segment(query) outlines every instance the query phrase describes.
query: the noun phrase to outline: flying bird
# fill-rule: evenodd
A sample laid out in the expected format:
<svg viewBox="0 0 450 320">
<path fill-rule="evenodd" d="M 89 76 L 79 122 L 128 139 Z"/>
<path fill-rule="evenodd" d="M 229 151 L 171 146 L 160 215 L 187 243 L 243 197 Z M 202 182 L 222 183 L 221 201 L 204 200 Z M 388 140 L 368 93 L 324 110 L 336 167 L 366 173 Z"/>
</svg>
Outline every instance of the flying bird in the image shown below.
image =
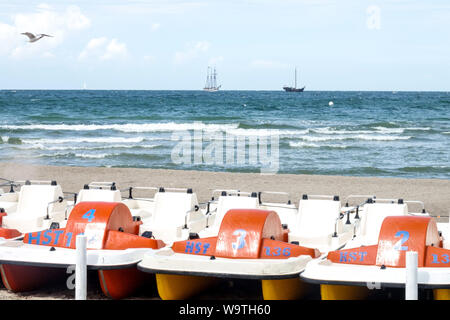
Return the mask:
<svg viewBox="0 0 450 320">
<path fill-rule="evenodd" d="M 26 33 L 20 33 L 24 35 L 25 35 L 29 38 L 29 42 L 35 42 L 39 40 L 44 37 L 53 37 L 53 36 L 45 34 L 39 34 L 35 35 L 29 32 L 24 32 Z"/>
</svg>

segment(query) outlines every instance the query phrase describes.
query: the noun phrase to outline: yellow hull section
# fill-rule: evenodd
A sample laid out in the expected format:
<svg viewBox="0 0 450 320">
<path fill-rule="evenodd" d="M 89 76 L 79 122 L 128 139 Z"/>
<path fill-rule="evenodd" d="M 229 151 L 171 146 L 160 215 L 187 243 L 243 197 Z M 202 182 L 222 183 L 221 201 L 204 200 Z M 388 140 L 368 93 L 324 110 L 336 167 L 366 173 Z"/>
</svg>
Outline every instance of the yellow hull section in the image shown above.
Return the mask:
<svg viewBox="0 0 450 320">
<path fill-rule="evenodd" d="M 450 300 L 450 289 L 434 289 L 433 292 L 434 300 Z"/>
<path fill-rule="evenodd" d="M 264 300 L 292 300 L 299 299 L 305 296 L 309 291 L 310 285 L 301 280 L 298 276 L 296 278 L 276 280 L 262 280 L 262 294 Z"/>
<path fill-rule="evenodd" d="M 156 281 L 158 293 L 162 300 L 180 300 L 189 298 L 218 283 L 220 279 L 208 277 L 194 276 L 185 275 L 167 274 L 156 274 Z"/>
<path fill-rule="evenodd" d="M 362 300 L 366 299 L 369 294 L 369 290 L 367 287 L 359 286 L 334 285 L 333 285 L 323 284 L 320 286 L 321 296 L 322 300 Z"/>
</svg>

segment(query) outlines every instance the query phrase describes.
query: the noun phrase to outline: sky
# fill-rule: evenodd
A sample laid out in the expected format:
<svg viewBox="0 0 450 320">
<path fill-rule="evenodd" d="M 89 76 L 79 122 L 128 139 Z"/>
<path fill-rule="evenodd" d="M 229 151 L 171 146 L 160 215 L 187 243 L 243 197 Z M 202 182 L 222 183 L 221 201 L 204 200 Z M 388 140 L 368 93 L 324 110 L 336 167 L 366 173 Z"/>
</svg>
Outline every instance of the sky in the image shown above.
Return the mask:
<svg viewBox="0 0 450 320">
<path fill-rule="evenodd" d="M 285 85 L 293 85 L 295 67 L 298 71 L 298 86 L 306 86 L 306 90 L 351 90 L 450 91 L 450 2 L 446 0 L 276 0 L 124 0 L 70 1 L 0 0 L 0 89 L 83 89 L 150 90 L 200 90 L 205 85 L 207 66 L 217 67 L 219 83 L 223 90 L 280 90 Z M 29 44 L 22 32 L 42 33 L 54 35 Z"/>
</svg>

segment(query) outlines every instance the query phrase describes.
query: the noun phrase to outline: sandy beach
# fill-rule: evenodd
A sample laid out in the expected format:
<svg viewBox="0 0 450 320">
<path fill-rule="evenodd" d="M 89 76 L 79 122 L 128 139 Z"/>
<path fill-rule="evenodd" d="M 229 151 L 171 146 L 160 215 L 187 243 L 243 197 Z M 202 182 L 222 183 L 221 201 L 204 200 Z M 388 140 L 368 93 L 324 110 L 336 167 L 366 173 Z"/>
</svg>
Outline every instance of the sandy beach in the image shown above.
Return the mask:
<svg viewBox="0 0 450 320">
<path fill-rule="evenodd" d="M 0 177 L 13 180 L 56 180 L 66 192 L 77 192 L 87 183 L 94 181 L 114 181 L 121 190 L 131 186 L 180 187 L 191 187 L 197 194 L 199 202 L 209 201 L 213 189 L 238 189 L 242 191 L 281 191 L 289 193 L 293 202 L 297 204 L 302 194 L 312 194 L 339 195 L 343 201 L 349 194 L 372 194 L 380 198 L 402 198 L 406 200 L 420 200 L 424 202 L 427 210 L 431 215 L 440 216 L 439 220 L 446 220 L 450 209 L 450 180 L 438 179 L 413 179 L 337 176 L 280 174 L 274 175 L 263 175 L 256 173 L 235 173 L 171 170 L 128 168 L 70 167 L 15 164 L 16 163 L 0 163 Z M 63 287 L 59 287 L 34 293 L 18 294 L 10 293 L 4 288 L 0 288 L 0 299 L 71 299 L 73 293 Z M 92 285 L 88 295 L 88 299 L 104 299 L 98 287 Z M 137 298 L 152 299 L 153 293 L 145 293 Z M 128 194 L 124 190 L 123 197 Z"/>
</svg>

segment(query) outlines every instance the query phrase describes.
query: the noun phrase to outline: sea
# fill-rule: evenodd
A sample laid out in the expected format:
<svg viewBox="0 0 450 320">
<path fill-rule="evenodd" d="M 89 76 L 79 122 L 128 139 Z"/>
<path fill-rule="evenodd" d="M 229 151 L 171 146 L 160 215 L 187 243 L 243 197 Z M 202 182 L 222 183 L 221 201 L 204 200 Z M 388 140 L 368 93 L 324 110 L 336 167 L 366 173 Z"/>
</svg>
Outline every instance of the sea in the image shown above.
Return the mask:
<svg viewBox="0 0 450 320">
<path fill-rule="evenodd" d="M 194 91 L 74 90 L 70 91 L 50 90 L 0 90 L 0 161 L 44 165 L 67 166 L 124 167 L 242 172 L 262 172 L 261 168 L 268 165 L 267 156 L 272 160 L 272 173 L 450 179 L 450 92 L 408 92 L 306 91 L 302 93 L 288 93 L 281 91 L 224 91 L 214 92 Z"/>
</svg>

